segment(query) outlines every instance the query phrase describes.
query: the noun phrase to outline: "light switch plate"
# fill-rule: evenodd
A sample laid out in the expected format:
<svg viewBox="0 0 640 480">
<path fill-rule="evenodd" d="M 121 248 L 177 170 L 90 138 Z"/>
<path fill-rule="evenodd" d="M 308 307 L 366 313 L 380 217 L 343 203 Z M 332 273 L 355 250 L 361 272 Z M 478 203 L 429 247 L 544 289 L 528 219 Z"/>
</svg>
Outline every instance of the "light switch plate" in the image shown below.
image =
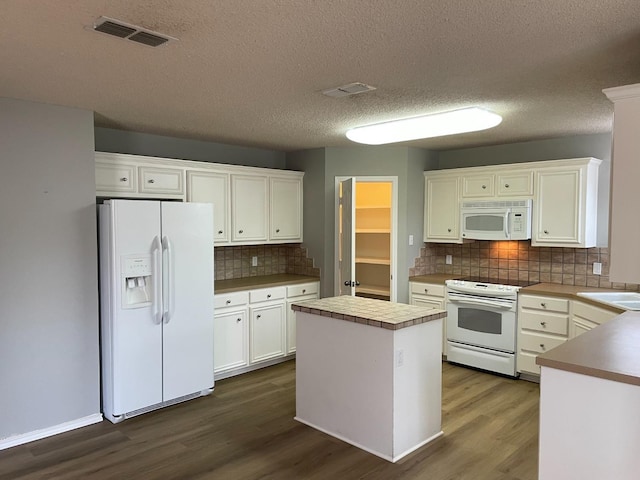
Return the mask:
<svg viewBox="0 0 640 480">
<path fill-rule="evenodd" d="M 414 243 L 414 237 L 413 235 L 409 235 L 409 244 L 411 247 Z"/>
<path fill-rule="evenodd" d="M 258 258 L 257 256 L 253 256 L 252 259 L 252 266 L 255 267 L 258 265 Z"/>
</svg>

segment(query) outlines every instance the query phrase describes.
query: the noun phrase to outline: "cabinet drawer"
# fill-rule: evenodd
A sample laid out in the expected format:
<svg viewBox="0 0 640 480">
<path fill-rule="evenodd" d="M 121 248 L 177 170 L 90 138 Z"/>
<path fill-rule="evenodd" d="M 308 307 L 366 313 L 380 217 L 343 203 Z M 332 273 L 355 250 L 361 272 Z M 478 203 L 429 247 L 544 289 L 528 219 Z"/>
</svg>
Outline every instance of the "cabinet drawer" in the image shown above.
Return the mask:
<svg viewBox="0 0 640 480">
<path fill-rule="evenodd" d="M 430 284 L 415 282 L 411 282 L 410 287 L 411 293 L 416 294 L 434 296 L 444 298 L 445 294 L 445 285 Z"/>
<path fill-rule="evenodd" d="M 600 324 L 607 322 L 619 314 L 619 313 L 608 310 L 578 301 L 573 301 L 573 315 L 577 316 L 595 323 Z"/>
<path fill-rule="evenodd" d="M 287 293 L 286 291 L 287 298 L 295 297 L 305 295 L 317 295 L 319 290 L 319 284 L 316 282 L 309 283 L 289 286 L 287 288 Z"/>
<path fill-rule="evenodd" d="M 566 336 L 568 335 L 568 316 L 536 311 L 527 311 L 520 311 L 518 318 L 520 328 Z"/>
<path fill-rule="evenodd" d="M 285 298 L 286 287 L 276 287 L 272 288 L 268 288 L 249 291 L 249 295 L 250 303 L 262 302 L 267 301 L 271 301 Z"/>
<path fill-rule="evenodd" d="M 160 193 L 180 195 L 184 193 L 183 182 L 183 171 L 179 169 L 170 169 L 150 167 L 139 167 L 139 178 L 140 184 L 139 188 L 141 193 Z"/>
<path fill-rule="evenodd" d="M 134 165 L 102 163 L 96 162 L 95 169 L 96 192 L 112 192 L 135 193 L 136 189 L 136 168 Z"/>
<path fill-rule="evenodd" d="M 521 332 L 518 339 L 519 344 L 518 347 L 521 350 L 525 350 L 529 352 L 533 352 L 539 354 L 544 353 L 566 342 L 566 339 L 552 337 L 544 335 L 539 335 L 525 332 Z"/>
<path fill-rule="evenodd" d="M 540 376 L 540 366 L 536 364 L 537 355 L 531 353 L 525 352 L 519 352 L 517 356 L 517 371 L 520 372 L 533 373 Z"/>
<path fill-rule="evenodd" d="M 229 307 L 233 307 L 247 304 L 249 300 L 248 292 L 244 291 L 239 292 L 226 293 L 218 294 L 214 294 L 214 305 L 215 309 Z"/>
<path fill-rule="evenodd" d="M 494 196 L 494 178 L 493 174 L 488 174 L 486 175 L 476 175 L 463 177 L 462 181 L 463 185 L 462 194 L 463 197 L 489 197 Z"/>
<path fill-rule="evenodd" d="M 521 307 L 535 309 L 564 313 L 569 313 L 569 300 L 558 298 L 538 296 L 528 295 L 521 295 L 518 300 Z"/>
<path fill-rule="evenodd" d="M 524 172 L 505 174 L 498 174 L 497 196 L 529 196 L 533 195 L 533 171 Z"/>
</svg>

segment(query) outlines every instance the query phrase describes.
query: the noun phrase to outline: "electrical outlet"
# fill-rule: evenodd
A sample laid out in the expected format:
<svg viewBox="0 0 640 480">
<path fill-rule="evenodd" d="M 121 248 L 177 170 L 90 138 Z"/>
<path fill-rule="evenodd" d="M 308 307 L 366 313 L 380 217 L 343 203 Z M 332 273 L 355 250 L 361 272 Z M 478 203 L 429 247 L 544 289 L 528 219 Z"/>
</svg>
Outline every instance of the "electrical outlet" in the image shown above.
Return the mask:
<svg viewBox="0 0 640 480">
<path fill-rule="evenodd" d="M 253 256 L 252 259 L 252 266 L 255 267 L 258 265 L 258 258 L 257 256 Z"/>
<path fill-rule="evenodd" d="M 399 367 L 403 366 L 404 364 L 404 350 L 402 349 L 398 349 L 400 350 L 396 350 L 396 366 Z"/>
<path fill-rule="evenodd" d="M 449 265 L 452 264 L 452 255 L 446 255 L 445 262 L 445 263 Z"/>
<path fill-rule="evenodd" d="M 596 262 L 594 262 L 593 265 L 593 274 L 596 275 L 601 275 L 602 273 L 602 263 Z"/>
</svg>

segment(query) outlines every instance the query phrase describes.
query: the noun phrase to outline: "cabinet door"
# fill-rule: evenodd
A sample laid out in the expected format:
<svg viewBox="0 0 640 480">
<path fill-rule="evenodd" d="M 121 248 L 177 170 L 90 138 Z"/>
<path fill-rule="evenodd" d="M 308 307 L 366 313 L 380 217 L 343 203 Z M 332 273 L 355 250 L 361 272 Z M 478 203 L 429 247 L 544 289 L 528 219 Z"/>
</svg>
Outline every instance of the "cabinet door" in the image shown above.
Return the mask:
<svg viewBox="0 0 640 480">
<path fill-rule="evenodd" d="M 214 372 L 217 373 L 223 371 L 248 365 L 248 336 L 247 313 L 246 309 L 216 314 L 214 322 Z"/>
<path fill-rule="evenodd" d="M 518 172 L 498 174 L 497 179 L 497 196 L 533 196 L 533 171 L 524 171 L 522 172 Z"/>
<path fill-rule="evenodd" d="M 284 329 L 285 322 L 284 311 L 284 303 L 274 305 L 250 307 L 251 322 L 250 331 L 250 362 L 254 363 L 280 357 L 285 354 Z"/>
<path fill-rule="evenodd" d="M 187 171 L 187 202 L 213 203 L 214 207 L 214 241 L 218 243 L 229 242 L 229 175 L 224 173 L 207 172 L 199 171 Z"/>
<path fill-rule="evenodd" d="M 139 167 L 139 189 L 140 193 L 157 194 L 180 195 L 184 195 L 183 178 L 183 169 L 176 169 L 152 167 Z"/>
<path fill-rule="evenodd" d="M 124 194 L 131 193 L 135 193 L 137 184 L 136 169 L 135 165 L 106 162 L 100 162 L 96 161 L 95 172 L 96 190 L 98 195 L 102 192 L 106 193 L 115 192 Z"/>
<path fill-rule="evenodd" d="M 419 295 L 411 293 L 410 296 L 410 304 L 422 307 L 434 309 L 440 309 L 445 310 L 446 308 L 444 298 L 440 299 L 432 298 L 422 295 Z M 446 355 L 447 340 L 446 325 L 446 321 L 443 322 L 442 354 Z"/>
<path fill-rule="evenodd" d="M 231 175 L 232 199 L 231 205 L 232 217 L 232 231 L 231 240 L 237 242 L 244 242 L 267 241 L 268 209 L 268 190 L 267 177 L 243 175 Z"/>
<path fill-rule="evenodd" d="M 462 243 L 459 232 L 460 221 L 459 214 L 458 191 L 459 191 L 458 177 L 431 178 L 427 177 L 425 187 L 425 215 L 424 242 L 437 242 Z"/>
<path fill-rule="evenodd" d="M 554 244 L 558 245 L 577 246 L 582 242 L 581 225 L 584 221 L 584 210 L 581 203 L 582 199 L 582 170 L 578 168 L 564 170 L 538 171 L 536 178 L 536 208 L 534 208 L 533 241 L 538 245 Z"/>
<path fill-rule="evenodd" d="M 312 295 L 300 296 L 287 301 L 287 309 L 286 340 L 287 338 L 286 347 L 286 354 L 294 354 L 296 350 L 296 312 L 291 309 L 291 305 L 296 302 L 317 299 L 318 295 L 313 293 Z"/>
<path fill-rule="evenodd" d="M 462 194 L 463 197 L 491 197 L 495 195 L 494 184 L 494 174 L 486 174 L 484 175 L 469 175 L 462 177 L 462 185 L 463 183 Z"/>
<path fill-rule="evenodd" d="M 293 241 L 302 242 L 302 179 L 298 178 L 270 178 L 270 240 L 287 241 Z"/>
</svg>

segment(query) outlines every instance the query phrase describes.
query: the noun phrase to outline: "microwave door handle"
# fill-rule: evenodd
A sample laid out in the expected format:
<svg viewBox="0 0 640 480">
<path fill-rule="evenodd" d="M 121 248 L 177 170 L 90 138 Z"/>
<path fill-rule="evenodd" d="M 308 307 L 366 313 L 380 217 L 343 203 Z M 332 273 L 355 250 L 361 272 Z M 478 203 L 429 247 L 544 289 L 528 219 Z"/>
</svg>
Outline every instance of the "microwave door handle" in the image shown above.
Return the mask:
<svg viewBox="0 0 640 480">
<path fill-rule="evenodd" d="M 504 224 L 504 228 L 505 238 L 508 239 L 510 238 L 510 232 L 511 230 L 510 225 L 511 209 L 507 209 L 505 213 Z"/>
</svg>

